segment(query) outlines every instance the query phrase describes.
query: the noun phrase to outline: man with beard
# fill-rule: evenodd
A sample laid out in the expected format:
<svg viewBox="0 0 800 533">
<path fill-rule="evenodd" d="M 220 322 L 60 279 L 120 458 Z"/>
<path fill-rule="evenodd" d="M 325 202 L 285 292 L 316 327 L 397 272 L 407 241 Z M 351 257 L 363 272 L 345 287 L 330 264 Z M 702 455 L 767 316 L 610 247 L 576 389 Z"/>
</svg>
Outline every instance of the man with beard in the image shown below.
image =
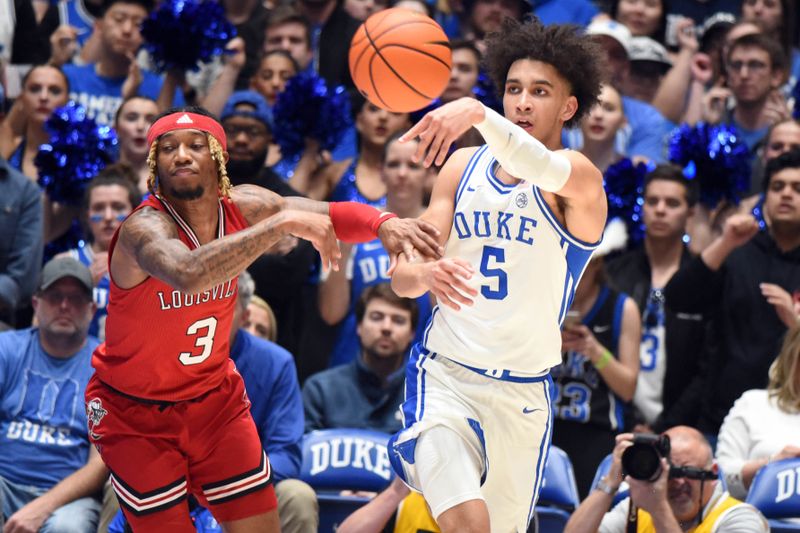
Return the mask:
<svg viewBox="0 0 800 533">
<path fill-rule="evenodd" d="M 313 291 L 305 289 L 316 258 L 316 253 L 310 243 L 288 235 L 256 260 L 248 269 L 255 281 L 259 296 L 271 306 L 280 325 L 277 343 L 294 354 L 301 355 L 300 340 L 307 324 L 306 315 L 316 308 L 315 302 L 297 295 Z M 264 98 L 257 91 L 236 91 L 229 99 L 221 115 L 221 119 L 229 144 L 228 175 L 233 185 L 254 184 L 268 189 L 281 196 L 302 196 L 265 164 L 272 135 L 273 124 L 271 112 Z"/>
<path fill-rule="evenodd" d="M 402 426 L 399 408 L 403 400 L 404 382 L 404 364 L 409 347 L 414 337 L 418 314 L 417 304 L 413 299 L 401 298 L 394 293 L 387 282 L 365 288 L 356 306 L 357 332 L 361 346 L 360 356 L 348 364 L 329 369 L 312 376 L 307 380 L 302 390 L 305 413 L 305 432 L 320 429 L 340 427 L 370 429 L 391 433 L 399 430 Z"/>
<path fill-rule="evenodd" d="M 747 390 L 765 388 L 768 381 L 768 370 L 780 348 L 782 337 L 798 320 L 795 302 L 800 294 L 800 150 L 793 150 L 770 160 L 766 167 L 764 212 L 768 221 L 767 231 L 761 231 L 752 215 L 737 214 L 727 218 L 722 233 L 698 257 L 684 265 L 671 279 L 664 290 L 665 301 L 673 313 L 710 313 L 712 332 L 717 341 L 708 354 L 710 369 L 702 403 L 698 428 L 708 435 L 717 435 L 722 421 L 735 401 Z"/>
<path fill-rule="evenodd" d="M 438 255 L 439 250 L 431 236 L 436 231 L 416 221 L 403 220 L 359 204 L 314 202 L 300 198 L 283 198 L 263 188 L 250 185 L 231 186 L 225 165 L 228 159 L 227 140 L 222 125 L 203 108 L 189 107 L 169 110 L 155 120 L 148 132 L 149 197 L 121 224 L 108 249 L 111 282 L 105 342 L 95 350 L 92 361 L 95 371 L 86 390 L 90 438 L 112 472 L 111 483 L 132 529 L 156 532 L 194 531 L 186 500 L 191 493 L 229 533 L 279 531 L 271 467 L 256 430 L 242 379 L 230 358 L 230 333 L 237 294 L 237 276 L 256 259 L 287 235 L 309 240 L 320 253 L 323 267 L 338 268 L 338 240 L 360 242 L 379 236 L 392 253 Z"/>
</svg>

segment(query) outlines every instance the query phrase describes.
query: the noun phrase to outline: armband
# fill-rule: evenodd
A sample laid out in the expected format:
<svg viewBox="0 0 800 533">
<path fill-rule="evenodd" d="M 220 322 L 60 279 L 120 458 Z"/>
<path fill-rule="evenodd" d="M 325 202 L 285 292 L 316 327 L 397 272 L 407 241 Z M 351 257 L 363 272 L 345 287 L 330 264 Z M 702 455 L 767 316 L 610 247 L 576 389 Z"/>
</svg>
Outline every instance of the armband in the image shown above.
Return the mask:
<svg viewBox="0 0 800 533">
<path fill-rule="evenodd" d="M 343 242 L 352 243 L 359 243 L 368 242 L 378 237 L 378 229 L 383 222 L 392 218 L 397 218 L 396 214 L 389 212 L 383 212 L 368 205 L 355 202 L 330 202 L 329 207 L 329 213 L 337 238 Z"/>
</svg>

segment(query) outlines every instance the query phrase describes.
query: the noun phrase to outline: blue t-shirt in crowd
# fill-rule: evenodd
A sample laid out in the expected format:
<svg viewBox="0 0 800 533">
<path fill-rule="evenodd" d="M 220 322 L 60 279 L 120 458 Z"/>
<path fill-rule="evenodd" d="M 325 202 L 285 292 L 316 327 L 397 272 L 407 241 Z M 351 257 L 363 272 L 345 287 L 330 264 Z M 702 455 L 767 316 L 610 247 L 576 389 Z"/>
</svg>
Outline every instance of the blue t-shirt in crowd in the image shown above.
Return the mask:
<svg viewBox="0 0 800 533">
<path fill-rule="evenodd" d="M 300 445 L 304 430 L 304 409 L 293 357 L 288 351 L 269 341 L 256 337 L 242 330 L 238 330 L 232 346 L 230 355 L 243 379 L 248 396 L 251 402 L 250 410 L 262 442 L 270 461 L 275 482 L 288 478 L 295 478 L 299 476 L 301 463 L 301 449 Z"/>
<path fill-rule="evenodd" d="M 122 87 L 125 80 L 125 76 L 113 78 L 99 76 L 95 70 L 95 63 L 81 66 L 71 65 L 65 65 L 63 69 L 70 86 L 70 98 L 83 105 L 87 110 L 87 115 L 101 125 L 112 125 L 117 110 L 122 102 Z M 162 84 L 162 78 L 149 71 L 142 69 L 142 80 L 137 94 L 157 100 Z M 185 106 L 184 98 L 180 90 L 176 89 L 172 104 L 174 106 Z"/>
<path fill-rule="evenodd" d="M 55 358 L 46 353 L 41 346 L 37 327 L 0 333 L 0 451 L 0 476 L 14 483 L 30 485 L 45 489 L 50 488 L 86 464 L 89 451 L 84 393 L 89 379 L 93 372 L 91 356 L 99 341 L 90 336 L 81 350 L 68 359 Z"/>
<path fill-rule="evenodd" d="M 60 0 L 58 4 L 59 20 L 60 24 L 69 25 L 76 29 L 78 45 L 82 46 L 92 34 L 95 20 L 94 16 L 88 12 L 83 0 Z"/>
<path fill-rule="evenodd" d="M 533 12 L 545 25 L 556 24 L 576 24 L 582 26 L 588 26 L 594 16 L 599 13 L 599 9 L 590 0 L 533 0 Z"/>
<path fill-rule="evenodd" d="M 356 331 L 357 322 L 355 314 L 355 305 L 364 289 L 379 283 L 387 283 L 392 280 L 387 274 L 389 263 L 389 257 L 378 238 L 370 242 L 355 245 L 352 251 L 351 264 L 347 267 L 353 269 L 350 284 L 350 304 L 347 314 L 340 324 L 337 335 L 337 339 L 331 354 L 330 363 L 331 367 L 347 363 L 356 358 L 360 351 L 360 343 Z M 430 296 L 426 293 L 416 299 L 419 311 L 418 324 L 414 343 L 421 342 L 427 323 L 432 311 Z"/>
</svg>

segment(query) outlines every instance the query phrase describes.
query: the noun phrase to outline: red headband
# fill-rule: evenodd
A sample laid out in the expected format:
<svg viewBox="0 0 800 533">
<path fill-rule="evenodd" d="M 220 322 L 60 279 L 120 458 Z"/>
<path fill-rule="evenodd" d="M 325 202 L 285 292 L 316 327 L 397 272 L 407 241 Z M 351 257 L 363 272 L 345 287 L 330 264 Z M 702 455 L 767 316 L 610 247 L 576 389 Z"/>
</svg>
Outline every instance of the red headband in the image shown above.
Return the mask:
<svg viewBox="0 0 800 533">
<path fill-rule="evenodd" d="M 210 117 L 198 114 L 187 112 L 177 112 L 163 117 L 152 124 L 147 133 L 147 143 L 149 148 L 156 139 L 167 132 L 180 129 L 196 129 L 210 134 L 221 144 L 223 151 L 227 150 L 226 136 L 222 127 L 218 122 Z"/>
</svg>

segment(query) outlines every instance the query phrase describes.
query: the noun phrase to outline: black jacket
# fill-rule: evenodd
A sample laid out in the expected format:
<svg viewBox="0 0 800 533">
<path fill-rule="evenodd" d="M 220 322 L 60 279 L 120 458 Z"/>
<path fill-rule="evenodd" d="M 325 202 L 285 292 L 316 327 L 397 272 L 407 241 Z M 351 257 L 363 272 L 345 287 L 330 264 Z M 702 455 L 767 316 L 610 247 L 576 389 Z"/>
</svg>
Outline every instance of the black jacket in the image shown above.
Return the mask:
<svg viewBox="0 0 800 533">
<path fill-rule="evenodd" d="M 665 290 L 666 303 L 676 312 L 695 313 L 710 313 L 716 346 L 709 353 L 708 389 L 704 391 L 704 402 L 699 427 L 703 432 L 716 434 L 724 418 L 735 401 L 747 390 L 767 387 L 769 367 L 778 354 L 787 327 L 780 321 L 774 308 L 762 295 L 759 284 L 764 282 L 779 285 L 790 293 L 800 290 L 800 247 L 785 253 L 780 250 L 768 232 L 761 232 L 745 244 L 732 252 L 717 272 L 711 271 L 699 257 L 686 264 L 671 280 Z"/>
<path fill-rule="evenodd" d="M 339 4 L 321 29 L 318 46 L 318 56 L 319 60 L 318 71 L 320 76 L 325 79 L 329 86 L 343 85 L 349 89 L 353 88 L 354 84 L 349 71 L 348 52 L 351 41 L 361 23 L 349 15 Z"/>
<path fill-rule="evenodd" d="M 662 394 L 663 410 L 654 423 L 653 429 L 659 432 L 676 425 L 697 425 L 698 413 L 703 391 L 704 344 L 706 321 L 702 313 L 677 313 L 670 309 L 668 299 L 665 306 L 666 367 Z M 651 267 L 645 251 L 642 247 L 619 256 L 608 263 L 606 268 L 610 282 L 621 291 L 629 295 L 637 304 L 643 315 L 646 308 L 651 289 Z M 692 256 L 685 247 L 681 259 L 681 267 L 692 261 Z"/>
</svg>

